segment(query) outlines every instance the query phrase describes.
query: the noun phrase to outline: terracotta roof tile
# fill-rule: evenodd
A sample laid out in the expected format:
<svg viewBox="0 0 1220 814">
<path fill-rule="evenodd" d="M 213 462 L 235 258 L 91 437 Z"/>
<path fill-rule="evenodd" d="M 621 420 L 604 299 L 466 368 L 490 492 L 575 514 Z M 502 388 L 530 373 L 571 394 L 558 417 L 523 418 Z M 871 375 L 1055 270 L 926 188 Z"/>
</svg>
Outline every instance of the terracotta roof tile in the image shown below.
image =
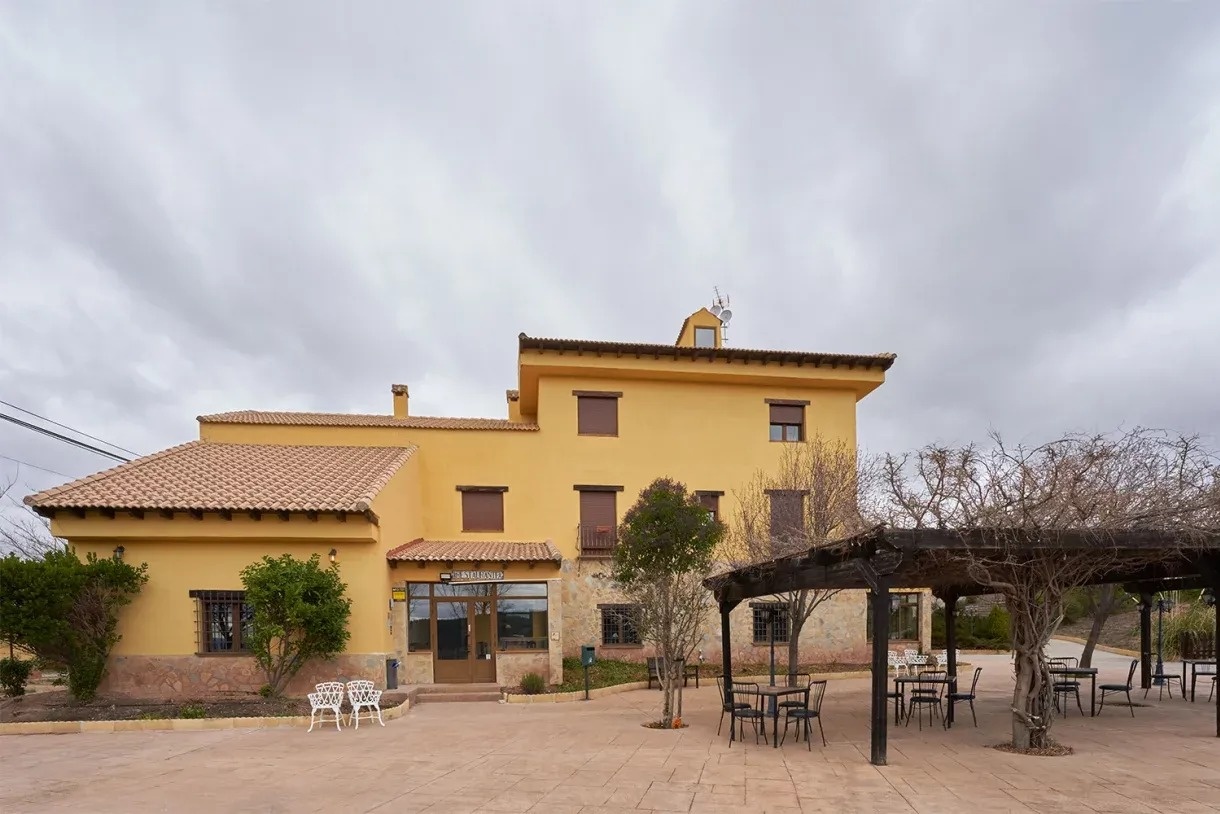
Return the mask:
<svg viewBox="0 0 1220 814">
<path fill-rule="evenodd" d="M 866 355 L 754 349 L 734 347 L 700 348 L 671 345 L 531 337 L 523 333 L 519 337 L 519 351 L 536 350 L 570 351 L 596 353 L 631 354 L 640 357 L 723 359 L 729 361 L 739 360 L 834 366 L 889 369 L 897 358 L 893 353 Z"/>
<path fill-rule="evenodd" d="M 562 555 L 551 542 L 425 540 L 420 538 L 397 547 L 386 553 L 387 560 L 410 561 L 513 562 L 562 561 Z"/>
<path fill-rule="evenodd" d="M 416 450 L 415 446 L 383 447 L 293 446 L 220 443 L 193 441 L 27 497 L 24 502 L 38 509 L 82 508 L 263 511 L 324 511 L 367 512 L 375 496 Z"/>
<path fill-rule="evenodd" d="M 390 427 L 425 429 L 537 431 L 539 426 L 535 423 L 517 422 L 506 419 L 408 416 L 404 418 L 380 414 L 354 414 L 245 410 L 198 416 L 197 420 L 203 423 L 220 423 L 307 426 Z"/>
</svg>

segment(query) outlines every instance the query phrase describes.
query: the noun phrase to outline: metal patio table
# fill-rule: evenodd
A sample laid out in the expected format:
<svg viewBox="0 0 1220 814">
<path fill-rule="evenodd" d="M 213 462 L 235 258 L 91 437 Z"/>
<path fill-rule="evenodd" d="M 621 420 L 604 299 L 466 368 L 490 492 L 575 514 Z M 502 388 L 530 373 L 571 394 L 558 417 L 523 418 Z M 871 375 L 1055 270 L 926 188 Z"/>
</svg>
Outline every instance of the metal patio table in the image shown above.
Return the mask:
<svg viewBox="0 0 1220 814">
<path fill-rule="evenodd" d="M 773 733 L 772 744 L 774 748 L 778 748 L 778 721 L 780 708 L 778 702 L 781 697 L 792 695 L 802 695 L 808 697 L 809 690 L 808 686 L 759 686 L 758 693 L 769 700 L 768 706 L 773 722 Z"/>
<path fill-rule="evenodd" d="M 1183 689 L 1183 695 L 1185 695 L 1187 665 L 1190 665 L 1190 688 L 1191 690 L 1190 697 L 1192 704 L 1195 700 L 1195 693 L 1198 674 L 1208 675 L 1213 674 L 1209 672 L 1199 673 L 1198 668 L 1201 666 L 1209 666 L 1216 667 L 1219 672 L 1220 668 L 1216 659 L 1183 659 L 1182 675 Z"/>
<path fill-rule="evenodd" d="M 1096 679 L 1098 672 L 1098 668 L 1090 667 L 1054 667 L 1049 670 L 1050 676 L 1062 676 L 1076 679 L 1089 678 L 1091 682 L 1091 694 L 1090 717 L 1096 717 Z"/>
<path fill-rule="evenodd" d="M 905 686 L 910 684 L 919 685 L 946 685 L 946 693 L 950 694 L 956 691 L 956 676 L 947 676 L 932 678 L 926 676 L 929 674 L 916 674 L 918 675 L 896 676 L 894 680 L 895 691 L 902 694 L 904 705 L 906 701 L 906 693 Z M 952 702 L 948 700 L 948 706 L 942 722 L 946 729 L 951 727 L 953 722 L 952 707 Z"/>
</svg>

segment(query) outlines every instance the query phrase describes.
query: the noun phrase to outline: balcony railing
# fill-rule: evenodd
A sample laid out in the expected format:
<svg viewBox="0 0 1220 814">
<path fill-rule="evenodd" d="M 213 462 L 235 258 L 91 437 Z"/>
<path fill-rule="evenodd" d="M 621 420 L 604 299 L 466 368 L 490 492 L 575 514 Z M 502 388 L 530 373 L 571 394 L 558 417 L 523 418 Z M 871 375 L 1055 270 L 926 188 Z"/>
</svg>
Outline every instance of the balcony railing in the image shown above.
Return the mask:
<svg viewBox="0 0 1220 814">
<path fill-rule="evenodd" d="M 617 541 L 617 534 L 614 526 L 582 524 L 577 529 L 580 556 L 588 558 L 607 558 L 612 557 Z"/>
</svg>

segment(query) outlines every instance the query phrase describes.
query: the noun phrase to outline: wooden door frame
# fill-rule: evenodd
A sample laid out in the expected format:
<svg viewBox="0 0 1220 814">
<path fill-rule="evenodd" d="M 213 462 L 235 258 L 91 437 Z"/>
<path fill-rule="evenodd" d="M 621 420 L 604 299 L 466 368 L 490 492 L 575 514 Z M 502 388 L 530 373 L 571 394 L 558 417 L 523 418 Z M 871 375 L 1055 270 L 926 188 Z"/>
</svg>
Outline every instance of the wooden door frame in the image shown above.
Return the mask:
<svg viewBox="0 0 1220 814">
<path fill-rule="evenodd" d="M 498 632 L 497 627 L 497 599 L 498 591 L 493 591 L 493 596 L 479 597 L 475 596 L 465 597 L 438 597 L 433 594 L 430 598 L 431 604 L 433 652 L 433 679 L 435 683 L 495 683 L 497 674 L 496 657 Z M 464 674 L 460 676 L 449 674 L 441 678 L 439 668 L 442 663 L 450 670 L 456 671 L 457 665 L 464 660 L 443 660 L 439 658 L 440 649 L 439 630 L 439 606 L 445 603 L 460 604 L 465 603 L 468 632 L 466 666 Z M 475 635 L 475 602 L 487 602 L 489 606 L 489 631 L 490 659 L 478 659 Z M 480 680 L 475 676 L 481 661 L 490 661 L 491 677 Z"/>
</svg>

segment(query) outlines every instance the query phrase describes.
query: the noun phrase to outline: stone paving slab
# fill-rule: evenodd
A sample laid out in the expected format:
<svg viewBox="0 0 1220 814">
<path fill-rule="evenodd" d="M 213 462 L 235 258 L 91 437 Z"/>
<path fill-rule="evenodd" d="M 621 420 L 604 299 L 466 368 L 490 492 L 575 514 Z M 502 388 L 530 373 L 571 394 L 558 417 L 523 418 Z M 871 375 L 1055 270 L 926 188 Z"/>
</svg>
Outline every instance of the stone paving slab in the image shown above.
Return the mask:
<svg viewBox="0 0 1220 814">
<path fill-rule="evenodd" d="M 1097 719 L 1074 714 L 1055 723 L 1055 737 L 1077 749 L 1069 758 L 1012 756 L 986 747 L 1004 740 L 1008 726 L 1009 660 L 1002 656 L 971 659 L 984 667 L 976 730 L 967 719 L 952 729 L 891 727 L 890 766 L 869 766 L 868 681 L 831 681 L 824 706 L 827 747 L 787 741 L 779 750 L 748 740 L 729 747 L 726 736 L 716 737 L 719 712 L 714 686 L 686 692 L 684 717 L 690 728 L 677 732 L 652 731 L 639 725 L 657 715 L 659 692 L 642 690 L 589 702 L 557 705 L 422 704 L 398 721 L 351 730 L 233 730 L 24 736 L 0 738 L 0 812 L 23 812 L 339 812 L 532 812 L 744 812 L 930 812 L 1081 812 L 1220 813 L 1220 740 L 1214 737 L 1215 703 L 1150 700 L 1131 717 L 1127 708 L 1109 708 Z M 1127 659 L 1100 659 L 1103 681 L 1124 679 Z"/>
</svg>

